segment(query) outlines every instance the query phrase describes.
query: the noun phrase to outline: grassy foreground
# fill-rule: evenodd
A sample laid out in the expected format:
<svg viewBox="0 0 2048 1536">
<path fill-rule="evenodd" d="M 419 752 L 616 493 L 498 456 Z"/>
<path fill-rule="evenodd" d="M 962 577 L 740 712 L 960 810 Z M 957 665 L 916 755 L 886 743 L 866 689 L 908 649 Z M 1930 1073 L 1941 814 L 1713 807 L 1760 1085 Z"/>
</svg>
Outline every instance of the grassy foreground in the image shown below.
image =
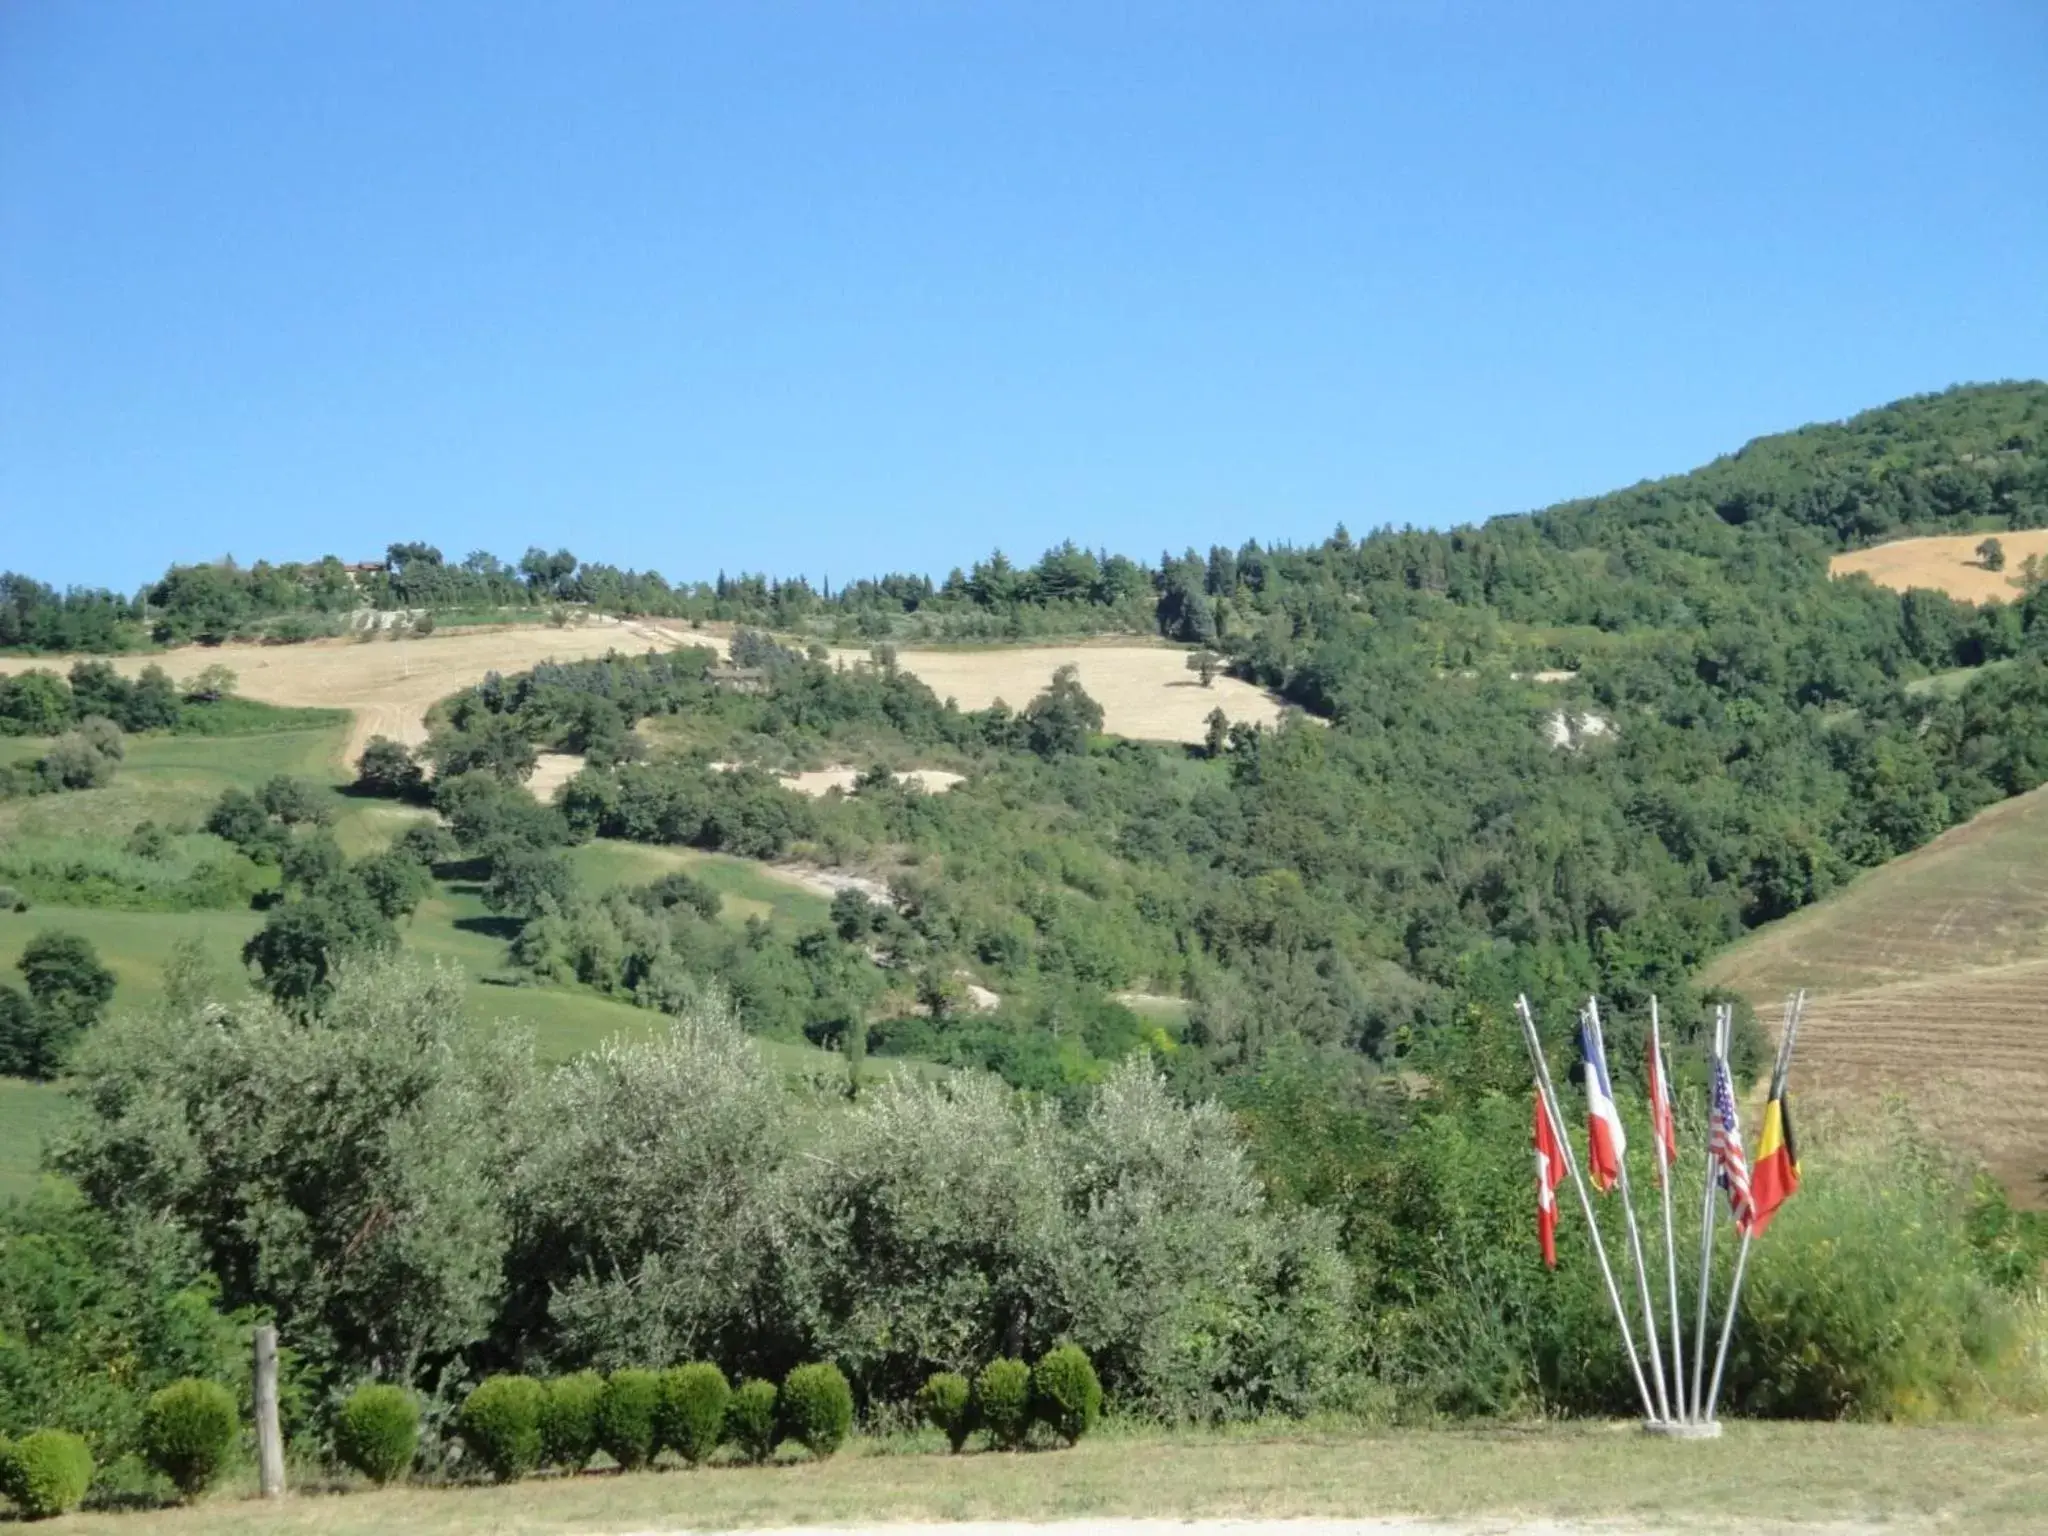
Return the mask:
<svg viewBox="0 0 2048 1536">
<path fill-rule="evenodd" d="M 1897 1531 L 2021 1532 L 2048 1529 L 2048 1425 L 2030 1422 L 1932 1427 L 1734 1424 L 1722 1441 L 1679 1445 L 1648 1440 L 1630 1424 L 1361 1432 L 1251 1427 L 1233 1432 L 1112 1432 L 1070 1451 L 1040 1454 L 888 1455 L 863 1442 L 829 1463 L 531 1480 L 514 1486 L 296 1495 L 279 1506 L 219 1497 L 193 1509 L 139 1515 L 89 1514 L 51 1525 L 52 1530 L 107 1533 L 304 1532 L 332 1536 L 652 1531 L 978 1519 L 1045 1520 L 1096 1516 L 1277 1518 L 1294 1517 L 1556 1518 L 1627 1530 L 1765 1530 L 1812 1522 L 1867 1522 Z"/>
</svg>

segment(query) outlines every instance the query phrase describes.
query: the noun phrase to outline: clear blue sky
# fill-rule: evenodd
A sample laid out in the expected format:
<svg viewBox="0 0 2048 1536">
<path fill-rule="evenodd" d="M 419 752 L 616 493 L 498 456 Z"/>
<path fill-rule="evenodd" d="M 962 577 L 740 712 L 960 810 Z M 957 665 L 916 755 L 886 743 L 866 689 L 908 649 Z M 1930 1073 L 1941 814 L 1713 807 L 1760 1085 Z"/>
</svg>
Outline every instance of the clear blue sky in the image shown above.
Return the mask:
<svg viewBox="0 0 2048 1536">
<path fill-rule="evenodd" d="M 401 537 L 516 556 L 531 542 L 684 577 L 742 568 L 845 578 L 896 567 L 941 573 L 998 546 L 1026 560 L 1062 537 L 1154 558 L 1163 545 L 1318 540 L 1337 523 L 1449 525 L 1687 468 L 1758 434 L 1955 382 L 2048 373 L 2048 5 L 2011 3 L 1430 3 L 994 3 L 510 3 L 506 0 L 179 0 L 168 4 L 0 3 L 0 568 L 131 588 L 177 558 L 373 557 Z"/>
</svg>

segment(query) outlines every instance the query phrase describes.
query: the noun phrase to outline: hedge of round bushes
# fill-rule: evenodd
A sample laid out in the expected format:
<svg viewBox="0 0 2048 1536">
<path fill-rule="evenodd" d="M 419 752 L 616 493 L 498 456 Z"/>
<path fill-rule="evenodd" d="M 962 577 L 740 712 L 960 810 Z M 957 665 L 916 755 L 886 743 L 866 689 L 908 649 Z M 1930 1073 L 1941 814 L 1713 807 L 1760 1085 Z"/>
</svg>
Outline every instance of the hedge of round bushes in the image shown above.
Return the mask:
<svg viewBox="0 0 2048 1536">
<path fill-rule="evenodd" d="M 724 1446 L 741 1462 L 766 1463 L 784 1443 L 801 1444 L 814 1459 L 830 1458 L 853 1430 L 855 1399 L 837 1364 L 800 1364 L 780 1384 L 755 1378 L 733 1385 L 715 1363 L 695 1362 L 657 1372 L 625 1367 L 605 1377 L 589 1370 L 543 1382 L 524 1376 L 494 1375 L 473 1389 L 454 1418 L 454 1429 L 473 1464 L 498 1481 L 511 1481 L 545 1467 L 568 1473 L 582 1471 L 599 1449 L 625 1470 L 651 1466 L 666 1452 L 692 1467 L 704 1465 Z M 1096 1425 L 1102 1405 L 1101 1385 L 1086 1352 L 1067 1344 L 1049 1352 L 1034 1365 L 1006 1358 L 990 1362 L 970 1380 L 957 1372 L 934 1373 L 917 1396 L 919 1411 L 959 1452 L 978 1431 L 996 1448 L 1021 1449 L 1040 1425 L 1071 1445 Z M 416 1442 L 403 1437 L 398 1402 L 380 1395 L 375 1402 L 392 1417 L 384 1477 L 371 1470 L 355 1445 L 367 1431 L 337 1427 L 337 1454 L 378 1481 L 402 1474 Z M 371 1414 L 369 1395 L 394 1389 L 364 1389 L 342 1413 Z M 357 1437 L 345 1451 L 341 1444 L 344 1433 Z M 403 1417 L 403 1427 L 416 1429 L 416 1417 Z"/>
</svg>

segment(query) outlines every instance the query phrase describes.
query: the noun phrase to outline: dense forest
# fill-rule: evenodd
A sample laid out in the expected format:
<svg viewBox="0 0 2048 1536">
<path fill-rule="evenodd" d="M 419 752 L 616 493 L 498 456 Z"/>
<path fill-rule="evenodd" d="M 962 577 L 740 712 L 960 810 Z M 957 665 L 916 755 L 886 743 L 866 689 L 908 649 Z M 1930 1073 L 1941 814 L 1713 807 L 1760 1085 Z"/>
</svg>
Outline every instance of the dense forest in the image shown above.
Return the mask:
<svg viewBox="0 0 2048 1536">
<path fill-rule="evenodd" d="M 1831 553 L 1884 536 L 2048 525 L 2048 385 L 1963 388 L 1760 442 L 1694 473 L 1482 526 L 1127 562 L 1062 547 L 1026 571 L 995 558 L 943 582 L 665 584 L 534 552 L 516 568 L 399 545 L 376 571 L 190 567 L 132 601 L 9 580 L 6 639 L 51 646 L 235 635 L 267 614 L 584 602 L 732 621 L 742 689 L 710 645 L 495 675 L 437 705 L 423 748 L 373 741 L 354 791 L 436 807 L 383 852 L 347 858 L 289 778 L 221 796 L 204 830 L 265 871 L 263 926 L 244 952 L 268 996 L 225 1000 L 182 960 L 161 1009 L 93 1024 L 69 1065 L 83 1111 L 54 1154 L 84 1200 L 14 1209 L 0 1228 L 0 1431 L 73 1422 L 119 1449 L 133 1404 L 48 1340 L 140 1337 L 133 1377 L 231 1373 L 223 1314 L 276 1316 L 297 1354 L 297 1424 L 316 1439 L 338 1394 L 366 1378 L 402 1381 L 445 1409 L 481 1374 L 715 1361 L 750 1377 L 832 1358 L 868 1413 L 900 1413 L 926 1373 L 1079 1342 L 1120 1411 L 1179 1420 L 1333 1411 L 1382 1416 L 1634 1411 L 1591 1264 L 1576 1248 L 1548 1275 L 1530 1236 L 1527 1065 L 1508 1005 L 1526 991 L 1560 1043 L 1588 991 L 1605 999 L 1617 1072 L 1635 1073 L 1651 994 L 1678 1038 L 1683 1114 L 1698 1116 L 1698 964 L 1715 949 L 2048 775 L 2048 597 L 2036 582 L 1987 607 L 1826 576 Z M 1730 1370 L 1730 1402 L 1744 1412 L 1829 1417 L 2038 1408 L 2042 1234 L 1993 1187 L 1888 1120 L 1835 1131 L 1756 1261 Z M 1073 673 L 1012 704 L 963 712 L 897 664 L 898 638 L 1041 631 L 1151 628 L 1274 690 L 1292 706 L 1271 729 L 1219 716 L 1199 746 L 1119 740 Z M 672 1017 L 670 1032 L 542 1070 L 517 1032 L 471 1028 L 455 978 L 388 958 L 429 879 L 475 881 L 505 939 L 508 978 L 582 986 Z M 568 849 L 595 836 L 799 862 L 849 879 L 817 927 L 728 919 L 719 892 L 686 872 L 600 890 L 578 883 Z M 93 667 L 0 692 L 0 717 L 83 723 L 106 678 Z M 841 1076 L 780 1081 L 755 1042 L 805 1040 L 841 1053 Z M 581 753 L 583 768 L 546 804 L 525 787 L 542 749 Z M 778 772 L 855 762 L 851 792 L 802 797 Z M 94 1280 L 9 1302 L 39 1265 Z M 963 775 L 943 794 L 898 779 L 914 767 Z M 823 641 L 868 639 L 869 660 L 841 666 Z M 1737 1066 L 1754 1070 L 1762 1037 L 1745 1014 Z"/>
</svg>

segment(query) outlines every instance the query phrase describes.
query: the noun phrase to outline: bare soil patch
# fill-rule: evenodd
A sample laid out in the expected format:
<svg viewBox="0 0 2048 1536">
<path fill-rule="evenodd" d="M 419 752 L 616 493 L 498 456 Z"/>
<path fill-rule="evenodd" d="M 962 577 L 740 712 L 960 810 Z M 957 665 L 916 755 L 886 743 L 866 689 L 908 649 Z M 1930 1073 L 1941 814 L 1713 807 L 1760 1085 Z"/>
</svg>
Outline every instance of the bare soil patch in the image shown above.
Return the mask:
<svg viewBox="0 0 2048 1536">
<path fill-rule="evenodd" d="M 542 752 L 537 755 L 535 770 L 528 780 L 527 787 L 537 799 L 544 803 L 551 803 L 558 791 L 581 771 L 586 760 L 582 754 Z"/>
<path fill-rule="evenodd" d="M 1794 1075 L 1800 1086 L 1850 1104 L 1867 1103 L 1885 1090 L 1901 1091 L 1943 1138 L 1985 1160 L 2018 1199 L 2041 1205 L 2048 1159 L 2048 960 L 2048 788 L 2002 802 L 1916 851 L 1866 874 L 1831 899 L 1757 933 L 1714 961 L 1704 979 L 1736 989 L 1767 1019 L 1776 1020 L 1784 995 L 1802 986 L 1811 994 Z"/>
<path fill-rule="evenodd" d="M 561 627 L 542 625 L 454 631 L 421 638 L 319 641 L 287 646 L 233 645 L 183 648 L 169 652 L 108 658 L 122 675 L 135 676 L 149 665 L 160 665 L 180 683 L 212 665 L 225 665 L 237 673 L 239 694 L 263 703 L 348 709 L 355 717 L 343 754 L 352 764 L 372 735 L 383 735 L 412 746 L 426 738 L 425 713 L 435 702 L 496 672 L 510 675 L 549 660 L 593 659 L 614 650 L 629 653 L 673 649 L 687 640 L 634 623 L 594 618 L 586 623 Z M 80 656 L 0 657 L 0 671 L 17 672 L 39 667 L 66 671 Z"/>
<path fill-rule="evenodd" d="M 1876 584 L 1900 591 L 1917 588 L 1938 590 L 1973 603 L 2012 600 L 2020 594 L 2021 568 L 2028 556 L 2038 555 L 2048 560 L 2048 528 L 1992 533 L 1941 535 L 1902 539 L 1835 556 L 1830 562 L 1830 575 L 1866 574 Z M 1975 549 L 1988 537 L 1997 537 L 2006 555 L 2004 570 L 1992 573 L 1980 564 Z"/>
</svg>

